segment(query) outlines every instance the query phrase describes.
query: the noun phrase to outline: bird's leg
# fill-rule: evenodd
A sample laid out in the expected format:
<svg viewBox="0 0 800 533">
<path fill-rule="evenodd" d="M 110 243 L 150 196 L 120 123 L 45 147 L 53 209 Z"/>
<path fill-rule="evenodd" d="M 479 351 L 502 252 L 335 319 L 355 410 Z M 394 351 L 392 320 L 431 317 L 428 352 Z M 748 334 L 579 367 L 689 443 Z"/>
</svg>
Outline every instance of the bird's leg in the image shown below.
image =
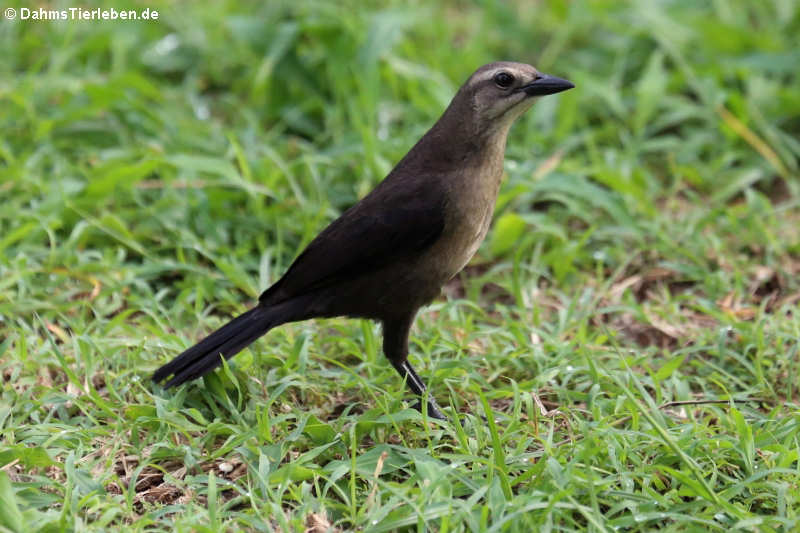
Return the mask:
<svg viewBox="0 0 800 533">
<path fill-rule="evenodd" d="M 407 360 L 398 364 L 392 363 L 398 372 L 406 381 L 408 385 L 412 390 L 420 399 L 413 407 L 422 412 L 422 402 L 425 398 L 426 394 L 426 387 L 424 383 Z M 427 405 L 427 413 L 429 417 L 443 420 L 447 418 L 440 410 L 437 403 L 432 395 L 428 394 Z"/>
<path fill-rule="evenodd" d="M 414 316 L 413 314 L 405 319 L 396 321 L 384 321 L 383 325 L 384 333 L 384 352 L 394 367 L 410 388 L 421 400 L 414 407 L 422 412 L 422 402 L 426 397 L 427 387 L 408 361 L 408 336 Z M 432 395 L 427 394 L 427 415 L 432 418 L 445 420 L 445 416 L 441 411 Z"/>
</svg>

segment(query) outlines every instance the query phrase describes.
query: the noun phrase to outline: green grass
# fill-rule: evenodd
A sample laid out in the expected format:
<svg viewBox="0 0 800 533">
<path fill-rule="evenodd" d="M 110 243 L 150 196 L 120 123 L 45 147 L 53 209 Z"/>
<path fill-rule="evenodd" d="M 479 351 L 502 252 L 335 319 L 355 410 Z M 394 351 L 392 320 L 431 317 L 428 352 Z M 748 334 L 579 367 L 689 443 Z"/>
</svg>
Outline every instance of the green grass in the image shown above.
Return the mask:
<svg viewBox="0 0 800 533">
<path fill-rule="evenodd" d="M 126 3 L 101 7 L 159 9 L 158 22 L 0 22 L 0 370 L 0 526 L 10 530 L 218 530 L 509 531 L 794 531 L 800 528 L 800 181 L 800 79 L 800 5 L 795 1 L 611 2 L 320 2 Z M 512 130 L 506 161 L 507 173 L 490 235 L 471 264 L 415 322 L 411 358 L 440 402 L 465 414 L 449 424 L 424 421 L 381 351 L 380 329 L 373 323 L 340 319 L 291 324 L 272 331 L 214 376 L 165 393 L 148 380 L 152 371 L 254 301 L 325 224 L 373 187 L 440 114 L 459 85 L 478 65 L 497 59 L 520 60 L 575 82 L 577 89 L 539 102 Z"/>
</svg>

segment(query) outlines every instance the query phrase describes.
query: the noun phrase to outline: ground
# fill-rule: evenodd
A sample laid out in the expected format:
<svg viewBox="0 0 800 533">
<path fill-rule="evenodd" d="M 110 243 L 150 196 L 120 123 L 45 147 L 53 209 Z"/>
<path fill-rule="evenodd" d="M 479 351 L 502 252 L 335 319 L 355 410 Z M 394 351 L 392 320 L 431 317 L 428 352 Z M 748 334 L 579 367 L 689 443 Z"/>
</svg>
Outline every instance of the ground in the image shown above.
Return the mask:
<svg viewBox="0 0 800 533">
<path fill-rule="evenodd" d="M 0 194 L 0 526 L 13 530 L 486 531 L 792 531 L 800 527 L 800 358 L 797 339 L 800 334 L 800 91 L 800 7 L 796 1 L 632 2 L 331 2 L 296 0 L 291 2 L 184 4 L 164 2 L 85 6 L 160 11 L 157 21 L 11 20 L 6 11 L 0 25 Z M 153 370 L 254 302 L 321 228 L 374 186 L 437 118 L 463 80 L 480 64 L 501 59 L 523 61 L 574 82 L 577 89 L 541 100 L 510 132 L 504 182 L 489 237 L 471 263 L 419 317 L 412 334 L 412 360 L 442 405 L 462 414 L 443 424 L 425 419 L 410 407 L 410 396 L 380 351 L 380 328 L 371 322 L 341 319 L 312 321 L 277 328 L 207 379 L 166 392 L 149 381 Z"/>
</svg>

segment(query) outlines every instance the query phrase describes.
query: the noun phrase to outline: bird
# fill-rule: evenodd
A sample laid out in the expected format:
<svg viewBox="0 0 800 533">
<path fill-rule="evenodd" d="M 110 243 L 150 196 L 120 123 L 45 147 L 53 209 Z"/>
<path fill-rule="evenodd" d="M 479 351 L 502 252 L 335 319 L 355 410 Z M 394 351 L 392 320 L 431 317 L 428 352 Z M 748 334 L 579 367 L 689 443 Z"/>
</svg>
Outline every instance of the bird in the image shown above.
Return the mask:
<svg viewBox="0 0 800 533">
<path fill-rule="evenodd" d="M 529 64 L 503 61 L 482 65 L 464 82 L 438 120 L 373 190 L 324 228 L 295 259 L 283 275 L 260 295 L 258 303 L 156 370 L 152 379 L 158 383 L 168 378 L 164 388 L 180 385 L 211 372 L 271 329 L 288 322 L 341 316 L 375 320 L 382 325 L 384 354 L 419 400 L 414 407 L 433 419 L 446 419 L 435 399 L 409 361 L 409 333 L 418 311 L 437 297 L 442 287 L 470 261 L 488 232 L 504 171 L 503 164 L 509 128 L 538 98 L 574 88 L 571 81 L 542 73 Z"/>
</svg>

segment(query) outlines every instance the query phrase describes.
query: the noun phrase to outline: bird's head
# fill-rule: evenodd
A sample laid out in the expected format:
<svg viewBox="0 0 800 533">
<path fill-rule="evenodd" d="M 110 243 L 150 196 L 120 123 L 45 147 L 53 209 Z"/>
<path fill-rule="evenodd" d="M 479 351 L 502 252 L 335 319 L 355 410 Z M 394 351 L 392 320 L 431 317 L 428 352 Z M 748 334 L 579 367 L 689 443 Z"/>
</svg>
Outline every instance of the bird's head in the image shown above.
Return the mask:
<svg viewBox="0 0 800 533">
<path fill-rule="evenodd" d="M 532 66 L 523 63 L 507 62 L 495 62 L 481 67 L 468 79 L 454 99 L 454 103 L 459 102 L 460 112 L 470 115 L 474 127 L 483 134 L 498 131 L 507 131 L 516 118 L 529 108 L 538 97 L 565 91 L 574 87 L 572 83 L 563 79 L 541 73 Z"/>
</svg>

